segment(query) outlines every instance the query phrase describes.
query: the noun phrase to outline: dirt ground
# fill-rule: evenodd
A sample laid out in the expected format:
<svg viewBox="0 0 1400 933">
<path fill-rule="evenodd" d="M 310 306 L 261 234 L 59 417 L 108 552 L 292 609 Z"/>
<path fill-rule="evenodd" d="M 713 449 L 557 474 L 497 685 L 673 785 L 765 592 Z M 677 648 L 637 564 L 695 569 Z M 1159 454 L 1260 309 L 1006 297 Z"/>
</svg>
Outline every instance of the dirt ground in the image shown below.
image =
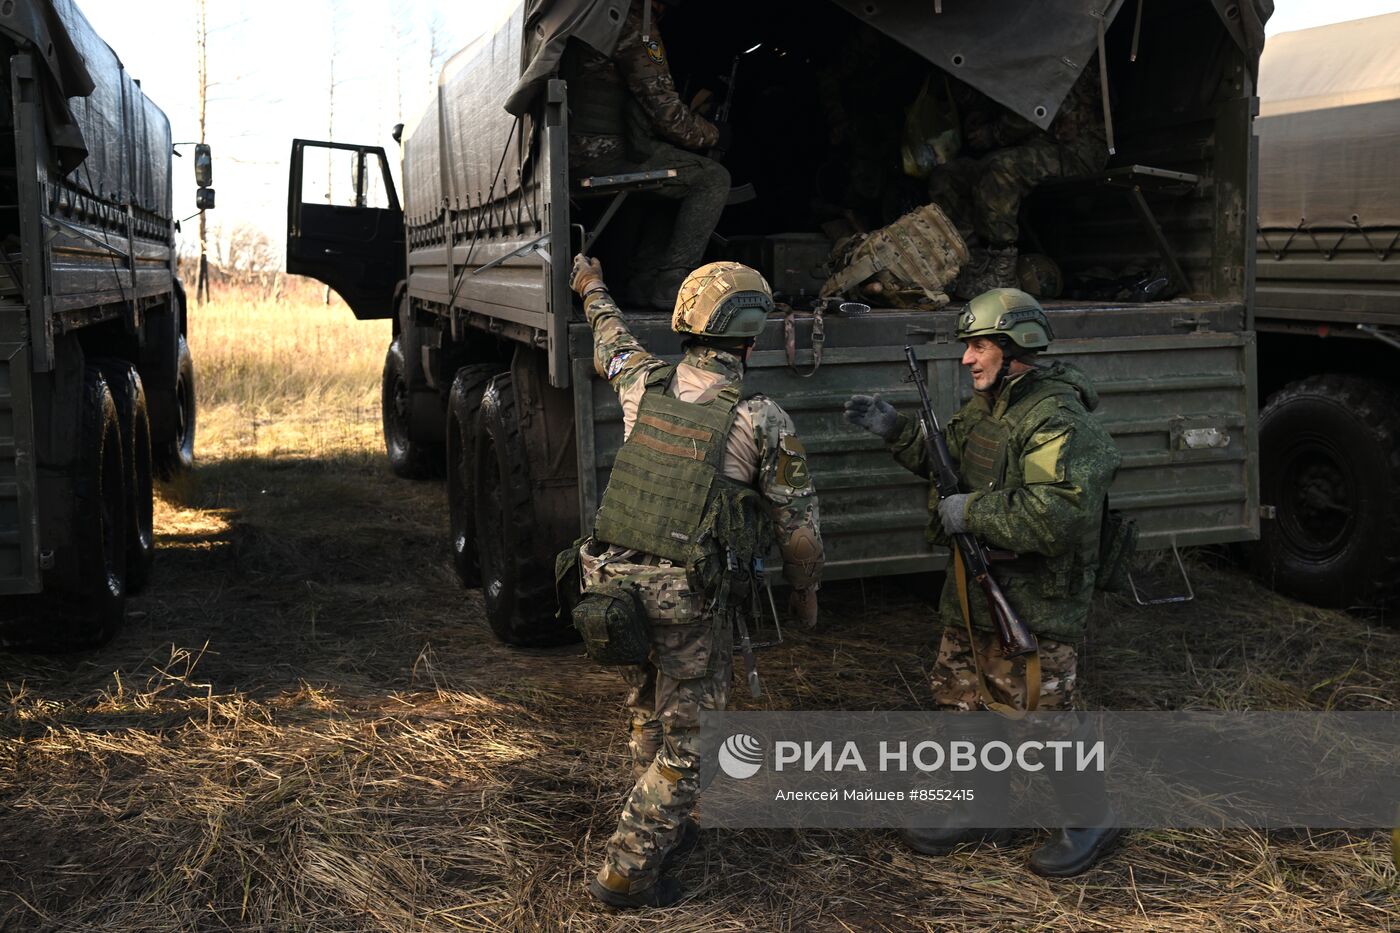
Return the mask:
<svg viewBox="0 0 1400 933">
<path fill-rule="evenodd" d="M 384 465 L 371 392 L 330 422 L 305 405 L 294 416 L 251 416 L 236 406 L 208 412 L 196 472 L 161 491 L 157 572 L 147 592 L 132 599 L 129 626 L 105 649 L 69 655 L 0 651 L 0 930 L 1006 930 L 1371 930 L 1400 928 L 1400 897 L 1389 832 L 1132 832 L 1112 859 L 1078 879 L 1049 883 L 1022 868 L 1033 842 L 932 860 L 908 853 L 891 832 L 709 831 L 678 873 L 687 897 L 677 908 L 626 915 L 601 910 L 585 892 L 628 782 L 620 681 L 571 647 L 525 652 L 497 644 L 484 624 L 479 593 L 461 590 L 449 565 L 443 486 L 395 479 Z M 1194 555 L 1195 603 L 1143 610 L 1119 600 L 1099 606 L 1084 661 L 1087 702 L 1106 708 L 1395 709 L 1400 699 L 1400 632 L 1371 620 L 1313 609 L 1277 598 L 1208 555 Z M 933 629 L 926 580 L 836 583 L 823 591 L 823 624 L 760 657 L 770 696 L 756 703 L 736 689 L 738 707 L 892 709 L 924 707 Z"/>
</svg>

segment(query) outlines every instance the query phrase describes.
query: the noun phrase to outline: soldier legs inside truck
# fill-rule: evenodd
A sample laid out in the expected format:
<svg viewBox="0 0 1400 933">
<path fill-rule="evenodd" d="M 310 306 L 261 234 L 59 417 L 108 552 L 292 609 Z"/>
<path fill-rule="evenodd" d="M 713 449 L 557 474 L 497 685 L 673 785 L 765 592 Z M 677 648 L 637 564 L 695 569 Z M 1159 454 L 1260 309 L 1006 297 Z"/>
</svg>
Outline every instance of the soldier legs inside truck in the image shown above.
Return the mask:
<svg viewBox="0 0 1400 933">
<path fill-rule="evenodd" d="M 671 311 L 680 283 L 691 269 L 699 265 L 725 204 L 730 187 L 730 175 L 723 165 L 709 158 L 657 141 L 648 142 L 644 159 L 639 162 L 608 155 L 576 161 L 572 168 L 575 177 L 675 169 L 677 176 L 646 192 L 643 197 L 659 197 L 677 202 L 673 221 L 670 211 L 647 211 L 634 244 L 630 244 L 632 275 L 621 296 L 625 303 Z"/>
<path fill-rule="evenodd" d="M 974 252 L 954 288 L 959 297 L 969 298 L 993 287 L 1017 287 L 1016 266 L 1021 201 L 1039 184 L 1049 178 L 1091 173 L 1102 168 L 1107 156 L 1093 139 L 1086 145 L 1061 145 L 1048 138 L 994 151 L 979 159 L 959 158 L 934 170 L 929 179 L 929 197 L 946 212 Z"/>
</svg>

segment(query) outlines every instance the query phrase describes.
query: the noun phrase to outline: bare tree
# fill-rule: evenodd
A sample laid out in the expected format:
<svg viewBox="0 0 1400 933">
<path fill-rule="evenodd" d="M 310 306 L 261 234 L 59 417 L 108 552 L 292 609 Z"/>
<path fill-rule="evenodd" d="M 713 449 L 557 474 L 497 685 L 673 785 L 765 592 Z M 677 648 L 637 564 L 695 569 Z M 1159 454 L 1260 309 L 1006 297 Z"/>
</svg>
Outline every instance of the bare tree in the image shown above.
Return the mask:
<svg viewBox="0 0 1400 933">
<path fill-rule="evenodd" d="M 199 143 L 206 143 L 206 117 L 208 84 L 207 75 L 207 56 L 208 34 L 205 0 L 197 0 L 198 98 Z M 199 214 L 199 256 L 196 289 L 197 302 L 202 304 L 209 299 L 209 288 L 207 250 L 207 226 L 206 213 L 201 210 Z"/>
<path fill-rule="evenodd" d="M 339 0 L 329 0 L 328 7 L 330 22 L 330 39 L 327 126 L 327 140 L 334 140 L 335 93 L 337 84 L 336 73 L 336 63 L 339 52 L 341 9 Z M 327 183 L 326 200 L 328 204 L 333 203 L 334 149 L 327 149 Z M 327 284 L 323 290 L 323 304 L 329 305 L 331 296 L 331 287 Z"/>
</svg>

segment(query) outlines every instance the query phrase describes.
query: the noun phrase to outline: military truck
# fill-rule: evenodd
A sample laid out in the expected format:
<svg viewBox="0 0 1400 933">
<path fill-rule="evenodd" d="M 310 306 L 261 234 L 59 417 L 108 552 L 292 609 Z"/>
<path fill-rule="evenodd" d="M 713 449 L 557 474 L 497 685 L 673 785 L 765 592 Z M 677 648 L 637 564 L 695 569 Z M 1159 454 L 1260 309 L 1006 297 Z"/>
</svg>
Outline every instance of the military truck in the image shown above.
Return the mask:
<svg viewBox="0 0 1400 933">
<path fill-rule="evenodd" d="M 126 594 L 147 581 L 153 559 L 152 474 L 182 469 L 192 459 L 195 421 L 194 372 L 188 344 L 185 295 L 176 274 L 175 221 L 172 210 L 172 143 L 169 123 L 70 0 L 18 0 L 0 5 L 0 66 L 4 71 L 0 113 L 0 522 L 0 621 L 33 623 L 29 634 L 49 643 L 92 644 L 112 636 L 123 619 Z M 196 154 L 196 175 L 207 186 L 212 169 L 206 147 Z M 212 188 L 199 194 L 200 206 L 212 201 Z"/>
<path fill-rule="evenodd" d="M 1280 590 L 1314 603 L 1339 606 L 1372 605 L 1394 594 L 1400 582 L 1400 318 L 1400 195 L 1395 164 L 1400 134 L 1400 13 L 1273 36 L 1261 64 L 1259 221 L 1256 318 L 1260 350 L 1260 390 L 1266 401 L 1260 419 L 1261 495 L 1266 517 L 1254 559 L 1257 570 Z"/>
<path fill-rule="evenodd" d="M 1221 0 L 1181 0 L 1135 5 L 1069 0 L 980 2 L 771 0 L 758 4 L 716 0 L 668 10 L 665 36 L 676 82 L 688 97 L 703 86 L 728 99 L 735 142 L 726 159 L 737 188 L 751 183 L 756 198 L 725 210 L 710 255 L 755 262 L 793 306 L 793 360 L 776 314 L 752 356 L 747 386 L 781 399 L 805 441 L 821 503 L 828 579 L 939 570 L 948 555 L 927 545 L 925 484 L 896 465 L 877 440 L 842 421 L 842 403 L 852 392 L 879 392 L 901 406 L 914 404 L 903 347 L 912 344 L 944 418 L 971 396 L 953 335 L 955 312 L 874 308 L 865 314 L 825 314 L 819 369 L 813 369 L 815 315 L 806 310 L 828 248 L 818 196 L 835 168 L 819 87 L 834 83 L 863 111 L 899 128 L 926 75 L 952 74 L 1044 128 L 1072 84 L 1098 51 L 1117 153 L 1103 173 L 1044 186 L 1027 208 L 1025 234 L 1071 278 L 1107 268 L 1110 275 L 1146 265 L 1170 275 L 1179 298 L 1153 302 L 1081 298 L 1046 302 L 1057 338 L 1052 353 L 1089 371 L 1104 399 L 1098 411 L 1124 454 L 1112 503 L 1138 520 L 1145 548 L 1253 539 L 1259 527 L 1252 277 L 1254 234 L 1254 66 L 1263 31 L 1257 9 Z M 340 291 L 357 317 L 394 319 L 383 379 L 384 436 L 391 466 L 404 477 L 446 469 L 451 548 L 463 583 L 481 587 L 489 621 L 503 641 L 528 645 L 558 637 L 552 570 L 556 551 L 589 528 L 622 436 L 622 415 L 611 388 L 593 375 L 591 334 L 567 285 L 571 256 L 585 245 L 601 258 L 613 287 L 627 252 L 627 226 L 616 221 L 590 240 L 621 202 L 654 212 L 645 177 L 582 178 L 567 163 L 571 93 L 559 65 L 576 42 L 609 53 L 628 10 L 628 0 L 530 0 L 446 64 L 424 115 L 401 137 L 404 196 L 400 203 L 383 148 L 339 142 L 292 141 L 286 269 L 319 278 Z M 680 353 L 666 313 L 625 308 L 636 335 L 657 353 Z M 853 35 L 872 74 L 908 73 L 912 81 L 865 80 L 864 68 L 836 72 L 839 44 Z M 326 204 L 324 173 L 340 178 L 340 198 Z M 898 150 L 877 155 L 898 166 Z"/>
</svg>

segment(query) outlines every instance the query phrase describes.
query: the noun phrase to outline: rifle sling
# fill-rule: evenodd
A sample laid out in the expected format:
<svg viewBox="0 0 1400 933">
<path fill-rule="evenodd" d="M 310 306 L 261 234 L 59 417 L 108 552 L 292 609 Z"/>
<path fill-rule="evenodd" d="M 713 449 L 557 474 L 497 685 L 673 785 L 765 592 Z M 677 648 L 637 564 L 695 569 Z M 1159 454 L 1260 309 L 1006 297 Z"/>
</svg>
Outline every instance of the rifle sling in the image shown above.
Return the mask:
<svg viewBox="0 0 1400 933">
<path fill-rule="evenodd" d="M 981 664 L 972 627 L 966 569 L 959 549 L 955 543 L 952 548 L 955 578 L 961 611 L 967 631 L 974 664 L 978 693 L 985 707 L 1012 720 L 1020 720 L 1025 714 L 1037 710 L 1041 689 L 1041 668 L 1038 650 L 1026 657 L 1026 707 L 1022 710 L 995 700 L 987 683 Z"/>
</svg>

